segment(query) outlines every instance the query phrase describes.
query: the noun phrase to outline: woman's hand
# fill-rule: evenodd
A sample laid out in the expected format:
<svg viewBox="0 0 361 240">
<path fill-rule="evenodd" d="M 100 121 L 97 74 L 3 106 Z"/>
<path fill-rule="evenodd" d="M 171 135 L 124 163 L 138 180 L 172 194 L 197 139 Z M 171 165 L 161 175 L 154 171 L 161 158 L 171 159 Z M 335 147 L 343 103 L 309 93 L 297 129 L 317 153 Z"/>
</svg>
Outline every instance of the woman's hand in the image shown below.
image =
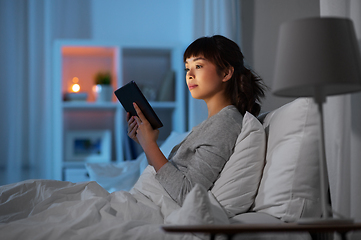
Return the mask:
<svg viewBox="0 0 361 240">
<path fill-rule="evenodd" d="M 131 132 L 132 134 L 135 129 L 135 136 L 138 141 L 138 142 L 142 147 L 144 151 L 151 145 L 155 145 L 159 135 L 159 131 L 158 129 L 154 130 L 149 122 L 145 117 L 140 109 L 135 102 L 133 105 L 136 111 L 138 116 L 134 116 L 133 118 L 134 118 L 136 122 L 136 126 L 133 127 Z"/>
<path fill-rule="evenodd" d="M 136 134 L 136 138 L 137 138 L 145 153 L 149 164 L 153 166 L 157 172 L 162 166 L 168 162 L 167 158 L 163 154 L 159 148 L 156 142 L 159 134 L 159 129 L 154 130 L 149 122 L 145 117 L 137 105 L 133 103 L 135 109 L 139 117 L 135 116 L 134 118 L 137 124 Z"/>
<path fill-rule="evenodd" d="M 128 136 L 129 136 L 136 141 L 141 145 L 146 155 L 149 164 L 153 166 L 157 172 L 162 166 L 168 162 L 168 161 L 159 148 L 156 142 L 159 134 L 159 130 L 154 130 L 149 122 L 145 117 L 142 112 L 139 108 L 136 103 L 132 103 L 136 111 L 138 116 L 130 117 L 129 113 L 127 116 L 128 122 Z"/>
<path fill-rule="evenodd" d="M 127 118 L 125 119 L 127 119 L 128 129 L 127 135 L 132 139 L 139 144 L 140 144 L 138 140 L 136 134 L 136 130 L 137 132 L 138 127 L 137 123 L 133 115 L 131 118 L 129 111 L 127 114 Z"/>
</svg>

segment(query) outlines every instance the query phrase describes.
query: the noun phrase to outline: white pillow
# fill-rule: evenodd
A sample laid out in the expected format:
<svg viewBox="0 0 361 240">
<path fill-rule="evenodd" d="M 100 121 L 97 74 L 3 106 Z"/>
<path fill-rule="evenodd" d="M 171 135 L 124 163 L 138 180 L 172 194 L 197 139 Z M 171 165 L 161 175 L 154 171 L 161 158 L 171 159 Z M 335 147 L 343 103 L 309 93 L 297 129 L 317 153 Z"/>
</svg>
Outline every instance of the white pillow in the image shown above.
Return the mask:
<svg viewBox="0 0 361 240">
<path fill-rule="evenodd" d="M 153 203 L 159 207 L 161 212 L 164 217 L 169 215 L 174 209 L 178 209 L 179 205 L 172 199 L 163 187 L 155 177 L 156 172 L 153 166 L 148 165 L 140 176 L 138 180 L 133 187 L 129 192 L 134 195 L 139 193 L 152 201 Z"/>
<path fill-rule="evenodd" d="M 211 190 L 214 195 L 227 212 L 229 217 L 248 211 L 253 203 L 260 181 L 264 165 L 266 141 L 265 131 L 260 121 L 247 111 L 243 118 L 242 128 L 241 132 L 236 141 L 234 152 L 225 165 L 219 177 Z"/>
<path fill-rule="evenodd" d="M 138 157 L 136 160 L 117 163 L 86 163 L 85 166 L 88 172 L 91 181 L 95 181 L 105 189 L 109 192 L 119 191 L 122 190 L 126 191 L 130 190 L 133 185 L 135 184 L 139 177 L 140 173 L 140 169 L 139 164 L 140 166 L 142 159 Z"/>
<path fill-rule="evenodd" d="M 266 163 L 253 210 L 270 214 L 282 220 L 291 222 L 303 217 L 315 217 L 320 215 L 319 192 L 319 183 L 318 142 L 319 136 L 318 113 L 317 108 L 312 99 L 306 98 L 299 98 L 269 113 L 266 117 L 263 124 L 268 136 L 267 147 Z"/>
<path fill-rule="evenodd" d="M 192 189 L 187 195 L 183 203 L 182 207 L 170 213 L 165 219 L 165 224 L 186 225 L 197 225 L 220 224 L 228 224 L 230 223 L 227 215 L 209 190 L 208 193 L 202 185 L 196 184 Z"/>
</svg>

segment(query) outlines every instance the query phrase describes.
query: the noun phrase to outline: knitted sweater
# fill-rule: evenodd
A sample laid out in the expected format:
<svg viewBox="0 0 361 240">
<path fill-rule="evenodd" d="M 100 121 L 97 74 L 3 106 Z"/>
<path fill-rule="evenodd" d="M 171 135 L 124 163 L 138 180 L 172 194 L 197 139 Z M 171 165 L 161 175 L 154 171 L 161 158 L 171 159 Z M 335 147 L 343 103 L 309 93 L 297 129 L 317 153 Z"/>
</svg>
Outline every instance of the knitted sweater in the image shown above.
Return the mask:
<svg viewBox="0 0 361 240">
<path fill-rule="evenodd" d="M 173 199 L 181 206 L 186 195 L 197 183 L 209 189 L 213 186 L 226 162 L 230 157 L 233 152 L 236 140 L 241 131 L 242 125 L 242 116 L 235 106 L 229 105 L 221 110 L 215 115 L 207 119 L 197 126 L 193 128 L 189 135 L 179 144 L 173 148 L 168 158 L 169 162 L 162 166 L 156 174 L 156 178 Z"/>
</svg>

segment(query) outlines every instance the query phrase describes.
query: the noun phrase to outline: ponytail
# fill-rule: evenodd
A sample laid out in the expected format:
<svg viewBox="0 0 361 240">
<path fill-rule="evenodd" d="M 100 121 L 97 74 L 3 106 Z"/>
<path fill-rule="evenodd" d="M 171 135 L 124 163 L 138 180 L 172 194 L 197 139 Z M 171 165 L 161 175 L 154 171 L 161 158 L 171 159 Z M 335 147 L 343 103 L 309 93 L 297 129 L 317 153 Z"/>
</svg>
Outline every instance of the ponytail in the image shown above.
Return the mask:
<svg viewBox="0 0 361 240">
<path fill-rule="evenodd" d="M 234 76 L 230 80 L 226 89 L 226 94 L 230 94 L 228 95 L 231 96 L 231 102 L 233 103 L 243 116 L 247 111 L 256 116 L 260 113 L 261 107 L 260 103 L 262 98 L 264 98 L 265 94 L 264 92 L 266 87 L 263 83 L 262 79 L 258 75 L 248 68 L 244 67 L 241 73 L 234 73 Z"/>
</svg>

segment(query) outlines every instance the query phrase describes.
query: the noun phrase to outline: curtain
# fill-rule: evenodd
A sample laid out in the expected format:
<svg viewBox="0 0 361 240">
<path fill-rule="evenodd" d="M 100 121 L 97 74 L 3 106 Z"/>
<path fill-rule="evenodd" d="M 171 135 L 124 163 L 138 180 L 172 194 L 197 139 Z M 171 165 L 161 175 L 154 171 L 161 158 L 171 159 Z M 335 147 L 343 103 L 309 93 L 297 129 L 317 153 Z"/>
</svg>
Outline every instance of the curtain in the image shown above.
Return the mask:
<svg viewBox="0 0 361 240">
<path fill-rule="evenodd" d="M 329 174 L 332 206 L 335 211 L 349 218 L 353 218 L 356 222 L 361 222 L 361 189 L 360 185 L 361 181 L 361 176 L 360 172 L 361 168 L 361 109 L 359 105 L 361 101 L 361 93 L 328 97 L 324 108 L 325 120 L 325 134 L 326 154 Z M 320 0 L 320 9 L 322 17 L 331 16 L 352 18 L 359 43 L 361 43 L 361 1 L 357 0 Z M 353 234 L 352 239 L 360 239 L 361 233 Z"/>
<path fill-rule="evenodd" d="M 0 113 L 0 134 L 1 138 L 0 151 L 0 185 L 11 183 L 31 178 L 51 178 L 52 160 L 52 96 L 51 59 L 52 43 L 55 38 L 73 37 L 82 38 L 91 36 L 89 18 L 90 4 L 87 0 L 76 1 L 68 0 L 57 0 L 53 1 L 41 0 L 0 0 L 0 30 L 1 34 L 0 43 Z"/>
<path fill-rule="evenodd" d="M 1 1 L 0 11 L 1 21 L 0 19 L 2 37 L 0 46 L 1 52 L 0 56 L 1 90 L 1 135 L 2 141 L 0 153 L 1 175 L 1 184 L 13 182 L 20 180 L 29 178 L 42 177 L 40 173 L 44 167 L 47 168 L 47 163 L 42 160 L 46 158 L 48 153 L 39 149 L 42 145 L 47 148 L 47 139 L 44 133 L 48 126 L 47 120 L 47 113 L 44 108 L 45 101 L 43 101 L 46 96 L 44 79 L 44 48 L 38 46 L 44 45 L 43 31 L 36 25 L 44 23 L 44 5 L 42 1 Z"/>
<path fill-rule="evenodd" d="M 222 35 L 236 42 L 241 47 L 241 34 L 240 3 L 236 0 L 198 0 L 193 2 L 193 40 L 203 36 Z M 188 126 L 189 130 L 200 123 L 207 118 L 208 114 L 207 107 L 204 101 L 193 99 L 189 93 L 188 97 L 189 104 L 189 119 Z"/>
</svg>

